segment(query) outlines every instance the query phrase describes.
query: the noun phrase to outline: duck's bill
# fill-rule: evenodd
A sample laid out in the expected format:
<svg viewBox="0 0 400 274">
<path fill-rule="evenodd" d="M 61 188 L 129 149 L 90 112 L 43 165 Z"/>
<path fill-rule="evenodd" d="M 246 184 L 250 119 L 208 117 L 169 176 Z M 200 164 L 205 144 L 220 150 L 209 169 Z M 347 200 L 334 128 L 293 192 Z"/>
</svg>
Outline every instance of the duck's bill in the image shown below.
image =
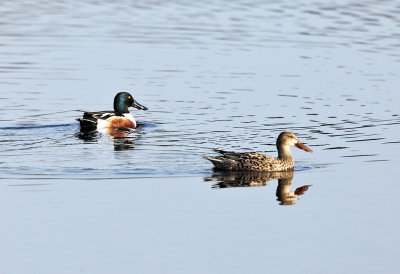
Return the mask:
<svg viewBox="0 0 400 274">
<path fill-rule="evenodd" d="M 312 150 L 300 142 L 297 142 L 294 146 L 307 152 L 312 152 Z"/>
<path fill-rule="evenodd" d="M 148 108 L 140 104 L 136 101 L 133 101 L 132 105 L 131 106 L 141 110 L 148 110 Z"/>
</svg>

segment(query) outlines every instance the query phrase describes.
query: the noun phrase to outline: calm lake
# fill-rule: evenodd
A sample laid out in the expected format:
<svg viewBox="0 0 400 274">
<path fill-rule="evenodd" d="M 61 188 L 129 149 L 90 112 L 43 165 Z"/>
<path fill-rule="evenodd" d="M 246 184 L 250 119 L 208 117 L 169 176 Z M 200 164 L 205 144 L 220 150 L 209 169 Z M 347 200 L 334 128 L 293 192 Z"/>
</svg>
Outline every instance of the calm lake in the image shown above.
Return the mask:
<svg viewBox="0 0 400 274">
<path fill-rule="evenodd" d="M 105 273 L 398 273 L 400 266 L 400 220 L 397 216 L 400 209 L 400 182 L 397 173 L 400 162 L 400 3 L 396 1 L 201 1 L 52 1 L 3 1 L 0 5 L 0 234 L 0 273 Z M 314 152 L 310 154 L 292 147 L 296 168 L 282 177 L 266 174 L 224 173 L 213 171 L 212 166 L 203 156 L 216 155 L 214 148 L 242 152 L 257 150 L 276 157 L 276 137 L 283 131 L 291 131 Z M 111 110 L 114 96 L 119 91 L 129 91 L 149 111 L 131 110 L 140 127 L 115 136 L 102 133 L 81 134 L 77 120 L 84 111 Z"/>
</svg>

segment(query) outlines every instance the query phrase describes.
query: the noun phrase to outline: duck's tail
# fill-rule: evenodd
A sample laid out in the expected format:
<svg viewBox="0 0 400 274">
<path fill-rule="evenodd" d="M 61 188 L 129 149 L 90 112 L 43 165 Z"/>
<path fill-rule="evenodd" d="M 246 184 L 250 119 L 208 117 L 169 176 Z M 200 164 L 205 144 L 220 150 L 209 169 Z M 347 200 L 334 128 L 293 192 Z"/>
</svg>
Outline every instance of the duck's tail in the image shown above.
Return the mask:
<svg viewBox="0 0 400 274">
<path fill-rule="evenodd" d="M 85 117 L 85 114 L 84 117 L 76 119 L 76 120 L 80 122 L 80 127 L 82 132 L 84 132 L 93 131 L 97 129 L 97 120 L 89 117 Z"/>
<path fill-rule="evenodd" d="M 216 169 L 225 170 L 232 170 L 235 164 L 233 160 L 223 157 L 225 156 L 220 156 L 214 157 L 204 156 L 204 158 L 212 162 L 212 163 Z"/>
</svg>

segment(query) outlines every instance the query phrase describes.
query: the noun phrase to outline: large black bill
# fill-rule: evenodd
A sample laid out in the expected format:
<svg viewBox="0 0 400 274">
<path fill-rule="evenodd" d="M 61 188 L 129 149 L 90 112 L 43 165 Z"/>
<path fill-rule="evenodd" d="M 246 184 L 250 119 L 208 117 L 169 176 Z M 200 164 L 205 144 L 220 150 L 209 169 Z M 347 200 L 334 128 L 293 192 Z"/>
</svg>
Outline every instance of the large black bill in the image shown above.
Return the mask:
<svg viewBox="0 0 400 274">
<path fill-rule="evenodd" d="M 148 108 L 140 104 L 136 101 L 133 101 L 132 105 L 131 106 L 141 110 L 148 110 Z"/>
</svg>

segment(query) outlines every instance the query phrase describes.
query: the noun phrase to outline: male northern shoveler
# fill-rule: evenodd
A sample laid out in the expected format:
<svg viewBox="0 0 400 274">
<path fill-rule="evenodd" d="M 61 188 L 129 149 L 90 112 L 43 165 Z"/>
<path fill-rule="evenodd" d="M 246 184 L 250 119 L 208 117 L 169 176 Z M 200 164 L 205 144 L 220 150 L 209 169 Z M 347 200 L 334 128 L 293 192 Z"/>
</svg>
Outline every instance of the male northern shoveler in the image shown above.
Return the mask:
<svg viewBox="0 0 400 274">
<path fill-rule="evenodd" d="M 271 157 L 258 152 L 244 153 L 226 152 L 228 151 L 218 150 L 223 156 L 211 157 L 204 157 L 213 163 L 216 169 L 243 171 L 277 171 L 292 170 L 294 166 L 294 161 L 290 149 L 291 145 L 311 153 L 313 151 L 300 142 L 294 134 L 290 132 L 282 132 L 279 136 L 276 143 L 278 154 L 278 158 Z"/>
<path fill-rule="evenodd" d="M 89 131 L 100 130 L 106 128 L 136 128 L 137 124 L 135 118 L 129 113 L 128 107 L 134 107 L 143 110 L 147 110 L 147 108 L 135 101 L 132 95 L 126 92 L 119 92 L 114 99 L 114 111 L 85 112 L 82 118 L 77 119 L 80 123 L 81 131 Z"/>
</svg>

